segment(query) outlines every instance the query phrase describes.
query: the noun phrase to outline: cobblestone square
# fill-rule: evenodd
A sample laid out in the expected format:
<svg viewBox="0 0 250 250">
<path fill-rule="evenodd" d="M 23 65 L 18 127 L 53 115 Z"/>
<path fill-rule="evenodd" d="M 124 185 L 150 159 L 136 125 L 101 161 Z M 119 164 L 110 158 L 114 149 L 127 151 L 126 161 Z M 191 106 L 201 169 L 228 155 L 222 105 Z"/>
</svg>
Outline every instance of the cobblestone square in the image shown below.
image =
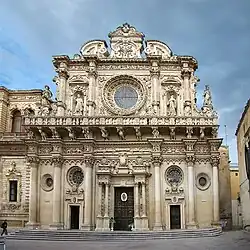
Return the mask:
<svg viewBox="0 0 250 250">
<path fill-rule="evenodd" d="M 212 250 L 216 249 L 221 250 L 250 250 L 250 234 L 242 231 L 234 231 L 230 232 L 226 232 L 222 235 L 218 237 L 208 238 L 179 239 L 159 240 L 142 241 L 119 242 L 66 242 L 68 241 L 62 242 L 34 241 L 7 241 L 6 250 L 63 250 L 73 249 L 76 250 L 95 250 L 99 249 L 116 250 L 128 250 L 132 249 L 141 250 L 166 250 L 188 250 L 186 249 L 195 250 Z"/>
</svg>

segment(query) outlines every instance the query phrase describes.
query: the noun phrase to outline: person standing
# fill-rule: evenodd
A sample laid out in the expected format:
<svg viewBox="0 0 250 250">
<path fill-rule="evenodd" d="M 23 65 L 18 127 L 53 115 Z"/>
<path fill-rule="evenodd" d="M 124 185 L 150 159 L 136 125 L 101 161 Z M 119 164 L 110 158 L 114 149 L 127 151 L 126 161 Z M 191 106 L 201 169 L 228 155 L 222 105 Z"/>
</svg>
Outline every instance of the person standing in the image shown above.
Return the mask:
<svg viewBox="0 0 250 250">
<path fill-rule="evenodd" d="M 1 234 L 1 237 L 3 234 L 7 235 L 8 234 L 7 229 L 7 222 L 5 219 L 4 221 L 1 226 L 1 227 L 3 230 Z"/>
</svg>

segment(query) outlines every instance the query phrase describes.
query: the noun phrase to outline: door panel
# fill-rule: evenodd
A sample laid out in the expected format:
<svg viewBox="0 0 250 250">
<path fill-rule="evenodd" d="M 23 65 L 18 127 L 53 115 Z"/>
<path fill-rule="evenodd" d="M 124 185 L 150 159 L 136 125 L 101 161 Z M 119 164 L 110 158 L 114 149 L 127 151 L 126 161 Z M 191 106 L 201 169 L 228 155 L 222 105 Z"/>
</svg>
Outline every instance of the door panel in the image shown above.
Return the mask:
<svg viewBox="0 0 250 250">
<path fill-rule="evenodd" d="M 79 229 L 79 206 L 70 206 L 70 228 L 73 229 Z"/>
<path fill-rule="evenodd" d="M 118 187 L 116 188 L 115 189 L 115 199 L 114 216 L 115 222 L 114 226 L 114 230 L 121 230 L 126 231 L 130 230 L 129 224 L 130 225 L 134 220 L 134 191 L 133 187 Z"/>
<path fill-rule="evenodd" d="M 180 205 L 171 205 L 170 208 L 170 228 L 173 229 L 181 229 L 181 220 L 180 209 Z"/>
</svg>

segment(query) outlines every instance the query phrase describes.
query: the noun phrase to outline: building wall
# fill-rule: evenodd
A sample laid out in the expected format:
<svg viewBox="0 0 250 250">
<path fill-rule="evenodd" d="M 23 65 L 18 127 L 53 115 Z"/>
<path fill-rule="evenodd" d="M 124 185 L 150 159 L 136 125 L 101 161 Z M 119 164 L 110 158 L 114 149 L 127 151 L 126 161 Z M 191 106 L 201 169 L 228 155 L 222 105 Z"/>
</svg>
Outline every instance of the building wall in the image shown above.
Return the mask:
<svg viewBox="0 0 250 250">
<path fill-rule="evenodd" d="M 248 225 L 250 225 L 250 211 L 249 206 L 250 208 L 249 184 L 249 180 L 247 177 L 246 167 L 245 150 L 245 145 L 248 143 L 249 146 L 250 130 L 250 99 L 245 107 L 245 108 L 238 126 L 236 133 L 237 138 L 238 160 L 239 169 L 240 177 L 240 194 L 242 209 L 243 222 L 243 226 Z"/>
</svg>

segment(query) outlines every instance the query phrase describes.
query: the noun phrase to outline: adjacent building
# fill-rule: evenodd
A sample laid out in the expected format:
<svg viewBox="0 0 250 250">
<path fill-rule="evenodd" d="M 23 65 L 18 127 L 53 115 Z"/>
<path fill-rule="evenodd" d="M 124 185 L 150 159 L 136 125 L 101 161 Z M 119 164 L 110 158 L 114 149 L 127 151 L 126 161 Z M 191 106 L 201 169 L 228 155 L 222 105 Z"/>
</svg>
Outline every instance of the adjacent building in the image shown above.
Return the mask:
<svg viewBox="0 0 250 250">
<path fill-rule="evenodd" d="M 137 230 L 162 230 L 211 227 L 219 225 L 220 218 L 219 199 L 219 173 L 220 155 L 219 148 L 223 139 L 218 138 L 218 118 L 213 106 L 211 93 L 209 86 L 205 86 L 202 109 L 196 106 L 196 87 L 199 81 L 195 73 L 198 66 L 197 60 L 191 56 L 181 56 L 174 54 L 166 43 L 156 40 L 145 40 L 145 35 L 128 24 L 124 24 L 109 34 L 110 46 L 103 40 L 91 40 L 81 46 L 79 54 L 75 54 L 72 58 L 64 55 L 54 56 L 53 61 L 56 75 L 53 80 L 57 87 L 55 100 L 48 85 L 42 90 L 13 91 L 2 87 L 0 91 L 0 127 L 1 131 L 0 148 L 0 219 L 8 219 L 10 225 L 37 228 L 94 230 L 101 231 L 109 230 L 110 219 L 115 218 L 114 230 L 129 230 L 132 226 Z"/>
<path fill-rule="evenodd" d="M 246 227 L 250 228 L 250 180 L 250 125 L 250 99 L 249 99 L 245 107 L 238 125 L 236 132 L 237 140 L 238 158 L 238 162 L 240 178 L 240 198 L 242 209 L 243 226 Z"/>
</svg>

